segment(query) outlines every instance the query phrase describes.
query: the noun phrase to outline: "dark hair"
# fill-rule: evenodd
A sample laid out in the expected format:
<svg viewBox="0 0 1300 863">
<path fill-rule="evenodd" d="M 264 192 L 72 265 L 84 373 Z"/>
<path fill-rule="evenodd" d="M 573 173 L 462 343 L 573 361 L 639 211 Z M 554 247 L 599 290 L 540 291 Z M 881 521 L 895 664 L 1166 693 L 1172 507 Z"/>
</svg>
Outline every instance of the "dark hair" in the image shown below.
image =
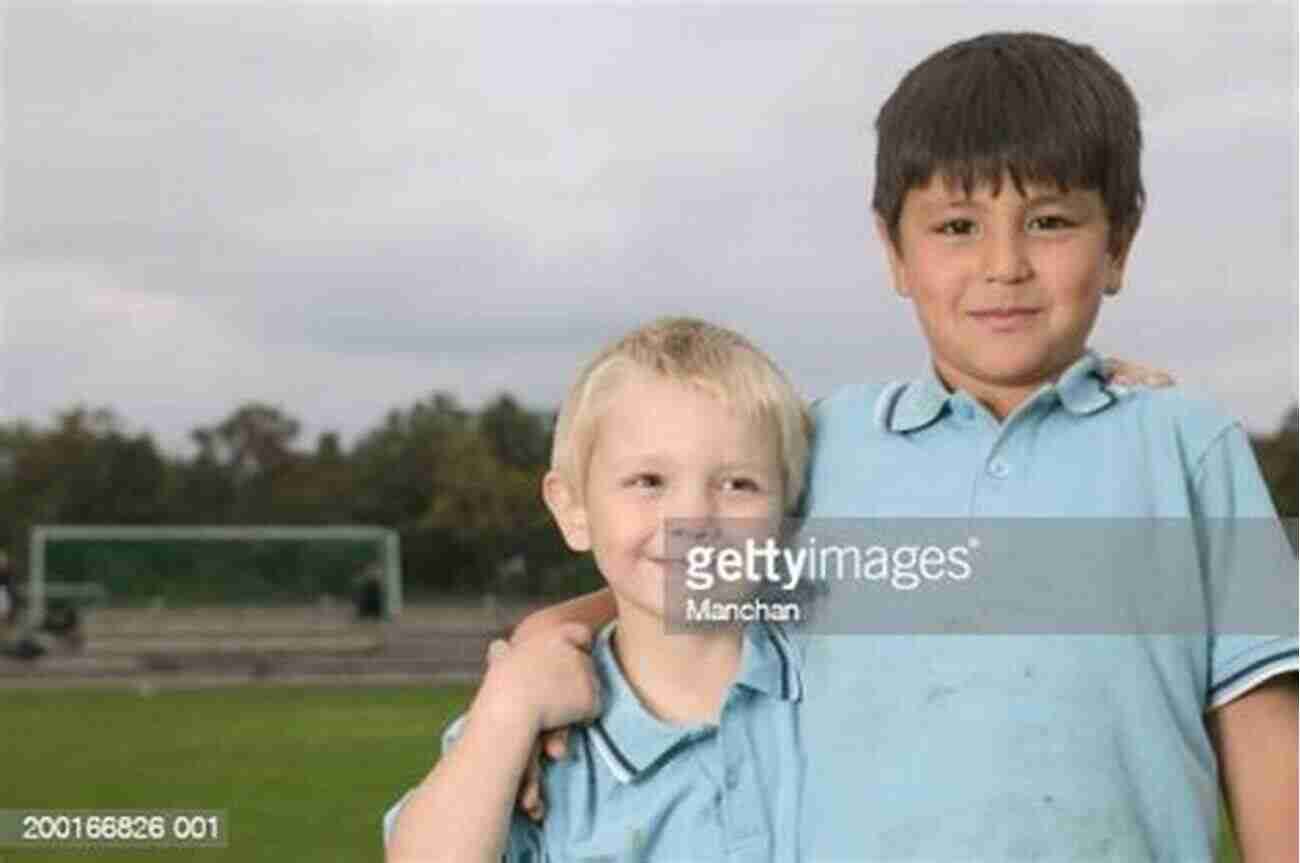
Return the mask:
<svg viewBox="0 0 1300 863">
<path fill-rule="evenodd" d="M 1110 249 L 1122 250 L 1137 229 L 1145 197 L 1140 172 L 1141 135 L 1137 102 L 1123 77 L 1090 47 L 1040 33 L 991 33 L 953 44 L 932 55 L 907 73 L 880 111 L 876 121 L 878 140 L 873 208 L 885 221 L 895 245 L 904 198 L 909 190 L 926 184 L 937 174 L 960 182 L 968 196 L 977 184 L 990 183 L 997 194 L 1006 174 L 1023 195 L 1025 182 L 1054 182 L 1062 188 L 1097 188 L 1104 202 L 1110 225 Z"/>
</svg>

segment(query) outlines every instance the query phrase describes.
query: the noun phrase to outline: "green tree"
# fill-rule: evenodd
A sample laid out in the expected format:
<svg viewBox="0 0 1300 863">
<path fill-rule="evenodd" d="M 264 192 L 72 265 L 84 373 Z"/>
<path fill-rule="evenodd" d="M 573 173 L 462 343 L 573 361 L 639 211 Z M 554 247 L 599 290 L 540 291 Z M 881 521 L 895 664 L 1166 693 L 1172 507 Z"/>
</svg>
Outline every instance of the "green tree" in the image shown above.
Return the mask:
<svg viewBox="0 0 1300 863">
<path fill-rule="evenodd" d="M 54 430 L 36 435 L 17 453 L 12 468 L 12 490 L 26 523 L 92 523 L 96 522 L 145 523 L 162 519 L 166 510 L 166 465 L 148 434 L 132 435 L 125 434 L 120 422 L 111 409 L 77 406 L 59 415 Z"/>
<path fill-rule="evenodd" d="M 18 496 L 17 477 L 18 465 L 29 450 L 38 444 L 38 432 L 29 424 L 21 420 L 8 424 L 0 424 L 0 549 L 7 549 L 15 562 L 22 556 L 25 545 L 25 530 L 22 526 L 27 515 L 27 502 Z"/>
<path fill-rule="evenodd" d="M 190 433 L 199 450 L 191 462 L 178 464 L 175 469 L 175 479 L 168 512 L 176 523 L 219 524 L 233 522 L 237 498 L 235 476 L 218 458 L 215 431 L 199 427 Z"/>
<path fill-rule="evenodd" d="M 205 474 L 212 474 L 211 468 L 214 463 L 225 478 L 219 484 L 212 475 L 204 487 L 220 494 L 223 484 L 227 484 L 234 494 L 228 512 L 230 520 L 243 523 L 265 523 L 277 521 L 302 521 L 297 513 L 288 512 L 282 497 L 284 487 L 295 483 L 303 457 L 291 447 L 300 430 L 300 423 L 276 407 L 252 401 L 241 406 L 216 426 L 196 429 L 193 435 L 201 449 L 199 459 Z"/>
<path fill-rule="evenodd" d="M 510 394 L 502 394 L 484 408 L 479 416 L 478 427 L 500 462 L 511 467 L 526 470 L 534 470 L 548 464 L 551 431 L 549 421 L 541 415 L 523 409 Z"/>
<path fill-rule="evenodd" d="M 1293 405 L 1283 418 L 1277 431 L 1272 434 L 1253 438 L 1252 442 L 1261 470 L 1268 485 L 1278 512 L 1284 517 L 1295 518 L 1300 510 L 1297 488 L 1300 478 L 1300 406 Z"/>
<path fill-rule="evenodd" d="M 300 424 L 276 407 L 255 402 L 242 405 L 214 428 L 197 430 L 196 435 L 204 435 L 212 447 L 217 460 L 233 472 L 237 479 L 244 480 L 273 471 L 294 459 L 291 444 L 300 431 Z"/>
<path fill-rule="evenodd" d="M 387 414 L 383 425 L 363 435 L 354 448 L 351 459 L 356 486 L 353 515 L 357 520 L 400 528 L 415 526 L 427 510 L 433 495 L 432 479 L 435 475 L 435 465 L 449 440 L 469 426 L 470 418 L 453 397 L 444 393 L 437 393 L 405 410 L 395 409 Z"/>
</svg>

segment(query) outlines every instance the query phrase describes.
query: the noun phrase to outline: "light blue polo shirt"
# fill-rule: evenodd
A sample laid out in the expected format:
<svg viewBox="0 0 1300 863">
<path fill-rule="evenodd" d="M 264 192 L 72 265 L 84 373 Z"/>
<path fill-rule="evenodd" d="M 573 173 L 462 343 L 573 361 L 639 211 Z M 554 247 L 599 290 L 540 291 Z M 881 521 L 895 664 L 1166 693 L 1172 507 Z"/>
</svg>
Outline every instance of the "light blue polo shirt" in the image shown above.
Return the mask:
<svg viewBox="0 0 1300 863">
<path fill-rule="evenodd" d="M 1203 714 L 1274 675 L 1297 668 L 1294 628 L 1274 636 L 1066 635 L 806 635 L 802 726 L 808 779 L 800 834 L 806 861 L 1213 860 L 1219 777 Z M 1216 410 L 1175 389 L 1149 390 L 1105 386 L 1097 356 L 1088 354 L 1001 423 L 965 392 L 949 393 L 934 375 L 905 385 L 853 386 L 818 404 L 808 518 L 1264 518 L 1274 512 L 1242 428 Z"/>
<path fill-rule="evenodd" d="M 599 634 L 591 652 L 603 690 L 603 715 L 590 725 L 575 727 L 569 738 L 570 756 L 545 768 L 542 783 L 548 810 L 542 826 L 514 813 L 505 858 L 509 861 L 573 861 L 577 863 L 632 863 L 636 861 L 797 861 L 798 822 L 802 767 L 797 706 L 803 692 L 798 659 L 787 636 L 776 627 L 757 625 L 746 627 L 738 675 L 726 695 L 718 724 L 680 726 L 663 722 L 646 710 L 630 687 L 616 661 L 611 640 L 617 636 L 614 622 Z M 400 802 L 385 817 L 385 836 L 394 825 Z M 448 729 L 443 748 L 451 744 L 459 730 L 459 721 Z"/>
</svg>

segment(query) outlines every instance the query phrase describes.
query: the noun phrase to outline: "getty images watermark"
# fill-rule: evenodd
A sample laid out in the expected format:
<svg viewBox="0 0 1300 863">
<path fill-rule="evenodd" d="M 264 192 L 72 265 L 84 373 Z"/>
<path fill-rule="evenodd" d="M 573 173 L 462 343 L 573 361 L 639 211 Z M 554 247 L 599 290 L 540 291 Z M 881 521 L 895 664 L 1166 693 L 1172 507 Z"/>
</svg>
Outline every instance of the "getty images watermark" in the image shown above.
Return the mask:
<svg viewBox="0 0 1300 863">
<path fill-rule="evenodd" d="M 1061 634 L 1288 635 L 1297 629 L 1296 521 L 1267 518 L 1215 519 L 1070 519 L 1037 517 L 997 519 L 820 519 L 779 526 L 746 522 L 708 523 L 669 521 L 667 554 L 675 562 L 665 581 L 664 621 L 671 632 L 763 621 L 792 624 L 820 634 Z"/>
<path fill-rule="evenodd" d="M 804 545 L 793 548 L 779 543 L 771 536 L 760 541 L 748 536 L 739 547 L 692 546 L 686 550 L 684 622 L 688 623 L 777 621 L 802 622 L 804 614 L 804 599 L 794 598 L 801 584 L 828 580 L 882 583 L 897 591 L 913 591 L 925 583 L 964 582 L 973 576 L 971 552 L 979 547 L 979 540 L 971 537 L 965 544 L 947 547 L 910 545 L 890 548 L 882 545 L 860 546 L 832 544 L 819 547 L 817 537 L 809 537 Z M 719 584 L 738 587 L 743 596 L 724 588 L 718 596 Z M 786 599 L 775 598 L 783 593 Z"/>
</svg>

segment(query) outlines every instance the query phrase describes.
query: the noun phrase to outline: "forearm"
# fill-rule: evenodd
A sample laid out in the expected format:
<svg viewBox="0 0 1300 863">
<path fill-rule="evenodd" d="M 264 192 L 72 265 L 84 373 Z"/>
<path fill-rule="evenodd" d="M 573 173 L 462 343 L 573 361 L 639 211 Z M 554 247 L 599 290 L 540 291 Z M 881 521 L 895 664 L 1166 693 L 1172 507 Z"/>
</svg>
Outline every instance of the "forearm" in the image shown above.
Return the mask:
<svg viewBox="0 0 1300 863">
<path fill-rule="evenodd" d="M 511 634 L 511 643 L 518 643 L 567 622 L 581 623 L 595 633 L 616 616 L 617 609 L 612 593 L 608 588 L 604 588 L 534 612 L 520 621 Z"/>
<path fill-rule="evenodd" d="M 1233 703 L 1224 706 L 1212 720 L 1211 731 L 1218 746 L 1225 795 L 1242 863 L 1266 863 L 1277 860 L 1295 861 L 1299 852 L 1297 838 L 1297 719 L 1296 674 L 1290 673 L 1267 683 Z"/>
<path fill-rule="evenodd" d="M 505 849 L 515 797 L 538 730 L 532 722 L 515 711 L 494 707 L 492 702 L 479 699 L 468 714 L 464 732 L 420 785 L 406 799 L 387 847 L 386 863 L 424 863 L 432 861 L 499 863 Z"/>
</svg>

